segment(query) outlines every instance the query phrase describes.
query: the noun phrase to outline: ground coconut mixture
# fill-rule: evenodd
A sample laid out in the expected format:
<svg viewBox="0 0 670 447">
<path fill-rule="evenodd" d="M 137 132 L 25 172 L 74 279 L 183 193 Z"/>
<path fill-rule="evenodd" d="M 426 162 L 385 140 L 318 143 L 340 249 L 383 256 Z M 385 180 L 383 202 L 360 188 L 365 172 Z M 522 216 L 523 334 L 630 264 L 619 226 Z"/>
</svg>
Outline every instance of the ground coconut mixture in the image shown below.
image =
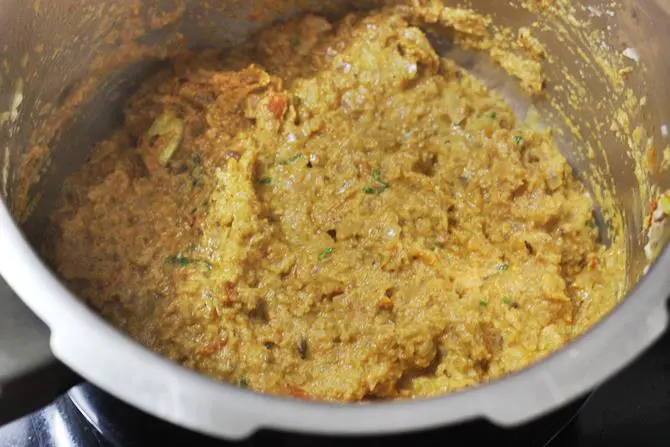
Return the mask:
<svg viewBox="0 0 670 447">
<path fill-rule="evenodd" d="M 549 130 L 540 130 L 517 119 L 508 105 L 453 62 L 439 58 L 425 34 L 398 8 L 347 17 L 335 23 L 312 14 L 265 30 L 245 46 L 225 53 L 207 52 L 173 58 L 171 68 L 148 80 L 128 102 L 125 126 L 94 150 L 89 161 L 67 181 L 54 220 L 59 233 L 49 257 L 60 276 L 101 315 L 154 351 L 212 377 L 263 392 L 312 399 L 342 401 L 439 395 L 483 383 L 520 369 L 548 355 L 582 333 L 616 304 L 622 281 L 619 255 L 600 244 L 591 198 L 556 147 Z M 513 59 L 503 59 L 516 73 L 526 73 Z M 541 80 L 531 73 L 527 85 L 541 87 Z M 460 21 L 461 31 L 477 22 Z"/>
</svg>

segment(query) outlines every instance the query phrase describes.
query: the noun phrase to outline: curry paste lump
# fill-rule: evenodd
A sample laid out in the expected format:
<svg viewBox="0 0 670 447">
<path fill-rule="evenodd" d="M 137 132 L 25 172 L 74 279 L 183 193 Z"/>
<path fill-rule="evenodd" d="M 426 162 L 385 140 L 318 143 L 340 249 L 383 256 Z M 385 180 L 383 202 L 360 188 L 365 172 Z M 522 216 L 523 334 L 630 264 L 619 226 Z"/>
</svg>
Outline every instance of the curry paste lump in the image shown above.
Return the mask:
<svg viewBox="0 0 670 447">
<path fill-rule="evenodd" d="M 549 132 L 517 120 L 509 105 L 454 63 L 439 57 L 423 32 L 390 10 L 362 15 L 350 15 L 336 23 L 311 15 L 267 29 L 245 45 L 222 54 L 210 52 L 175 57 L 170 68 L 147 81 L 128 102 L 124 127 L 96 147 L 87 163 L 67 180 L 54 220 L 59 233 L 49 256 L 60 276 L 102 316 L 152 350 L 207 375 L 261 392 L 332 401 L 433 396 L 469 387 L 504 376 L 550 354 L 588 328 L 615 305 L 615 255 L 600 243 L 591 198 L 558 150 Z"/>
</svg>

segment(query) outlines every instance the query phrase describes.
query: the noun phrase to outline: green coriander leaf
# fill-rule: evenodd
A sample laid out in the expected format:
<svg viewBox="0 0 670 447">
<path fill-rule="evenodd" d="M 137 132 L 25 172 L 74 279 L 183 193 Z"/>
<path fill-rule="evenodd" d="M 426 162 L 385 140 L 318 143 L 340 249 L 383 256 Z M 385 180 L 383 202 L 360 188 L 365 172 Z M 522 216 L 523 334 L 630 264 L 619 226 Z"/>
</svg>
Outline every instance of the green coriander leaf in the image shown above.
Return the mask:
<svg viewBox="0 0 670 447">
<path fill-rule="evenodd" d="M 172 255 L 167 258 L 166 257 L 165 264 L 170 265 L 181 267 L 185 267 L 191 263 L 191 260 L 181 254 L 176 254 L 178 255 Z"/>
<path fill-rule="evenodd" d="M 334 252 L 334 248 L 330 247 L 328 248 L 327 248 L 320 253 L 318 257 L 319 260 L 323 260 L 329 256 Z"/>
<path fill-rule="evenodd" d="M 495 112 L 491 112 L 490 115 L 490 116 L 492 119 L 496 119 L 497 115 L 497 112 L 493 111 Z"/>
<path fill-rule="evenodd" d="M 271 178 L 267 177 L 262 177 L 258 179 L 257 178 L 256 183 L 259 184 L 264 185 L 268 185 L 272 183 L 272 182 Z"/>
<path fill-rule="evenodd" d="M 303 153 L 299 153 L 295 155 L 283 160 L 278 161 L 278 164 L 281 165 L 286 165 L 291 164 L 295 162 L 299 159 L 304 155 Z"/>
<path fill-rule="evenodd" d="M 484 308 L 488 307 L 488 302 L 486 300 L 482 299 L 480 299 L 479 304 L 480 306 Z"/>
<path fill-rule="evenodd" d="M 237 385 L 241 388 L 246 389 L 249 387 L 249 383 L 247 378 L 246 377 L 242 377 L 238 382 Z"/>
<path fill-rule="evenodd" d="M 380 194 L 390 186 L 388 182 L 382 180 L 381 175 L 381 171 L 378 169 L 373 169 L 372 174 L 373 184 L 364 188 L 363 191 L 367 194 Z"/>
<path fill-rule="evenodd" d="M 388 188 L 386 186 L 382 186 L 380 187 L 366 187 L 362 190 L 367 194 L 380 194 L 385 190 Z"/>
<path fill-rule="evenodd" d="M 597 224 L 592 220 L 587 220 L 585 224 L 588 228 L 592 229 L 596 229 L 597 228 Z"/>
<path fill-rule="evenodd" d="M 510 297 L 508 296 L 504 296 L 503 298 L 503 302 L 508 305 L 511 305 L 512 303 L 512 301 Z"/>
<path fill-rule="evenodd" d="M 501 272 L 508 270 L 509 266 L 509 264 L 505 263 L 501 263 L 496 266 L 496 269 Z"/>
<path fill-rule="evenodd" d="M 523 141 L 523 137 L 519 135 L 518 135 L 513 138 L 515 144 L 518 145 Z"/>
</svg>

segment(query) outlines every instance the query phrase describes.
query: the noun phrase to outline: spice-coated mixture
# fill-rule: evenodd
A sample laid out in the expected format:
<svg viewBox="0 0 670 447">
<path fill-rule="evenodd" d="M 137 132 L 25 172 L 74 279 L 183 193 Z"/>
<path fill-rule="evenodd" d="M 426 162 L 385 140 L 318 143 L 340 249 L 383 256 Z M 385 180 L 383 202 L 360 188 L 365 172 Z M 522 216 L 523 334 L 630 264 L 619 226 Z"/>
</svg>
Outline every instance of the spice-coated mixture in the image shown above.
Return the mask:
<svg viewBox="0 0 670 447">
<path fill-rule="evenodd" d="M 517 370 L 553 352 L 588 328 L 615 304 L 622 279 L 612 275 L 618 258 L 599 243 L 592 200 L 556 147 L 550 133 L 518 120 L 506 103 L 453 63 L 438 57 L 424 33 L 394 9 L 363 15 L 350 15 L 336 23 L 311 15 L 266 29 L 246 45 L 224 53 L 207 52 L 173 58 L 172 67 L 146 82 L 128 103 L 125 126 L 95 149 L 89 161 L 67 181 L 54 219 L 59 233 L 50 257 L 60 276 L 98 312 L 149 348 L 207 375 L 259 391 L 305 398 L 346 401 L 438 395 L 482 383 Z"/>
</svg>

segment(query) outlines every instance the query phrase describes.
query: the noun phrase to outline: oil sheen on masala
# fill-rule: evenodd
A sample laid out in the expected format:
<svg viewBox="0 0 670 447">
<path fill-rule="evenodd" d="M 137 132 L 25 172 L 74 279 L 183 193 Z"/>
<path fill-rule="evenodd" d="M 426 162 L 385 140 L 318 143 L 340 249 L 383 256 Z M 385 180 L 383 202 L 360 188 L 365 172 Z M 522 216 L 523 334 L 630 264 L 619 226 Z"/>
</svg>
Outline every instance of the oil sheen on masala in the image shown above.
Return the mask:
<svg viewBox="0 0 670 447">
<path fill-rule="evenodd" d="M 439 58 L 423 32 L 391 9 L 364 15 L 350 15 L 336 23 L 310 15 L 265 30 L 248 43 L 224 54 L 211 52 L 175 57 L 170 68 L 147 81 L 127 103 L 125 126 L 95 148 L 89 161 L 67 181 L 54 219 L 59 233 L 48 256 L 62 278 L 102 316 L 155 352 L 212 377 L 262 392 L 334 401 L 433 396 L 473 386 L 516 371 L 552 353 L 591 326 L 616 304 L 623 279 L 619 253 L 600 244 L 591 198 L 556 147 L 550 133 L 518 120 L 505 102 L 452 62 Z"/>
</svg>

